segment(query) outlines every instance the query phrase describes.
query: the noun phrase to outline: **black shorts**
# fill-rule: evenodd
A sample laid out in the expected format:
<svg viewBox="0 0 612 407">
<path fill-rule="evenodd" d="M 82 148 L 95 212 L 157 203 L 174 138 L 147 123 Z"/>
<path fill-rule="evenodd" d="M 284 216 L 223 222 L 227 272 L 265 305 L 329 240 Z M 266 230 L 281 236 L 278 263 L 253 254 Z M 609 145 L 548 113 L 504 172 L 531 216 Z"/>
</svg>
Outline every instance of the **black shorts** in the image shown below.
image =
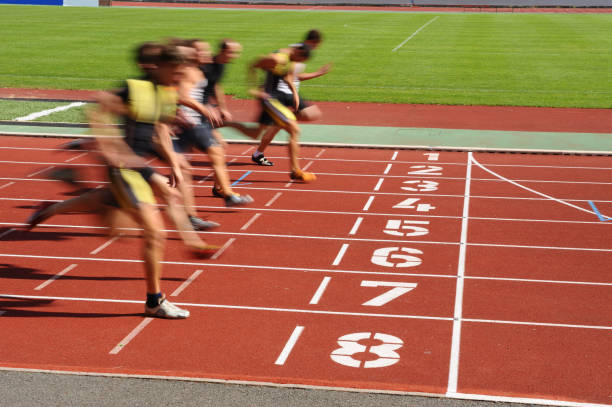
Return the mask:
<svg viewBox="0 0 612 407">
<path fill-rule="evenodd" d="M 178 141 L 175 145 L 175 150 L 183 152 L 188 151 L 193 147 L 197 148 L 198 150 L 206 152 L 209 149 L 207 148 L 221 146 L 213 134 L 213 129 L 209 122 L 204 122 L 204 123 L 188 128 L 182 128 L 182 132 L 178 136 Z"/>
<path fill-rule="evenodd" d="M 285 106 L 293 110 L 294 104 L 293 95 L 282 92 L 274 92 L 270 94 L 271 98 L 277 100 Z M 262 107 L 262 112 L 259 118 L 258 122 L 262 124 L 269 125 L 273 124 L 278 121 L 274 117 L 274 113 L 270 113 L 270 109 L 266 108 L 265 103 Z M 298 94 L 299 101 L 298 112 L 310 106 L 310 104 Z"/>
</svg>

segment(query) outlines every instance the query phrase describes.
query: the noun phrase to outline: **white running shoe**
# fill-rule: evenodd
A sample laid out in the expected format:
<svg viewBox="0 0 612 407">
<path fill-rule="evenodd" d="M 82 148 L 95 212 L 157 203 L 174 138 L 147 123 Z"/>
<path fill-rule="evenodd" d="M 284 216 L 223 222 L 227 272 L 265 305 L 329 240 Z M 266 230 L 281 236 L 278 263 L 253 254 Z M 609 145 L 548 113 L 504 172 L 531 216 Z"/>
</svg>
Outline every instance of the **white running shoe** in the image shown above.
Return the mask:
<svg viewBox="0 0 612 407">
<path fill-rule="evenodd" d="M 157 307 L 149 308 L 145 303 L 145 314 L 155 317 L 173 319 L 183 319 L 189 317 L 190 313 L 188 310 L 184 310 L 169 302 L 168 300 L 164 299 Z"/>
</svg>

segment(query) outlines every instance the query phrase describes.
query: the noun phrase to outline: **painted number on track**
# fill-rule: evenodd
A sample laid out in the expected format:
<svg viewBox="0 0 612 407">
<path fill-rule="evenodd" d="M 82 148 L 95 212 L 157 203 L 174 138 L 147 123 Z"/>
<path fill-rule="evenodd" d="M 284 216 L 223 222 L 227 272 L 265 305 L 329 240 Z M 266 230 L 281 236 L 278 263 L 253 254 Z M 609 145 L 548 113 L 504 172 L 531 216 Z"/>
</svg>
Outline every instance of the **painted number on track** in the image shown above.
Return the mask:
<svg viewBox="0 0 612 407">
<path fill-rule="evenodd" d="M 402 182 L 404 184 L 413 185 L 415 186 L 405 186 L 401 187 L 402 190 L 420 192 L 430 192 L 438 190 L 438 182 L 427 180 L 407 180 Z"/>
<path fill-rule="evenodd" d="M 419 212 L 427 212 L 436 208 L 431 205 L 426 203 L 415 205 L 421 198 L 408 198 L 403 201 L 393 206 L 393 208 L 408 209 L 415 209 Z"/>
<path fill-rule="evenodd" d="M 409 175 L 442 175 L 442 170 L 443 168 L 439 166 L 427 165 L 417 165 L 413 166 L 408 167 L 414 169 L 414 170 L 408 172 Z"/>
<path fill-rule="evenodd" d="M 395 336 L 379 333 L 372 334 L 371 332 L 359 332 L 345 335 L 339 338 L 337 342 L 340 347 L 332 352 L 330 356 L 333 361 L 345 366 L 357 368 L 377 368 L 390 366 L 400 361 L 400 355 L 395 351 L 403 346 L 403 341 Z M 364 361 L 354 358 L 353 356 L 363 353 L 371 353 L 379 357 L 375 358 L 377 359 Z M 359 341 L 368 340 L 373 339 L 382 342 L 380 345 L 373 345 L 369 346 L 360 344 Z"/>
<path fill-rule="evenodd" d="M 425 227 L 415 225 L 428 225 L 430 221 L 402 220 L 392 219 L 388 220 L 384 230 L 382 231 L 386 234 L 394 236 L 411 237 L 427 235 L 430 231 Z"/>
<path fill-rule="evenodd" d="M 421 258 L 411 255 L 414 254 L 423 254 L 423 252 L 417 249 L 409 248 L 389 247 L 387 248 L 380 248 L 374 251 L 371 261 L 374 264 L 386 267 L 395 267 L 402 268 L 419 266 L 422 262 Z M 397 260 L 396 262 L 392 262 L 391 260 Z"/>
<path fill-rule="evenodd" d="M 382 306 L 417 287 L 417 283 L 392 282 L 374 281 L 364 280 L 360 283 L 362 287 L 393 287 L 392 289 L 362 304 L 365 306 Z"/>
</svg>

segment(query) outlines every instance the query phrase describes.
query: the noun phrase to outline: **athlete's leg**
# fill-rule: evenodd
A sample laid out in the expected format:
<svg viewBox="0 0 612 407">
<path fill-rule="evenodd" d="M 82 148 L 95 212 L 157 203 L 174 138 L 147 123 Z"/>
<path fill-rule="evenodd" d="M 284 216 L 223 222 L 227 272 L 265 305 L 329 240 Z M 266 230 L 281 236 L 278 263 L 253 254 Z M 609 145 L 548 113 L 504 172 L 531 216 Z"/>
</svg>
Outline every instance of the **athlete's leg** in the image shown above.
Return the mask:
<svg viewBox="0 0 612 407">
<path fill-rule="evenodd" d="M 310 106 L 300 110 L 297 115 L 298 120 L 303 121 L 312 121 L 319 120 L 322 116 L 322 114 L 318 106 L 314 105 L 310 105 Z"/>
</svg>

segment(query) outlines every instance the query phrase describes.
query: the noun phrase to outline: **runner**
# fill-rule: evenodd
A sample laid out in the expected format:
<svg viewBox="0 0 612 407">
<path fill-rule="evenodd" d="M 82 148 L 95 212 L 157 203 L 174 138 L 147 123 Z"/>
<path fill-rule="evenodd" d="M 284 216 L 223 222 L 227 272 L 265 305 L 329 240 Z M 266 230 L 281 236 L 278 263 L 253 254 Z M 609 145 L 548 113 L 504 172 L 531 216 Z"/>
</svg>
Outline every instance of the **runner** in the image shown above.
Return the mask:
<svg viewBox="0 0 612 407">
<path fill-rule="evenodd" d="M 249 71 L 250 81 L 254 84 L 257 69 L 263 70 L 266 74 L 266 78 L 263 88 L 254 88 L 249 92 L 260 100 L 262 107 L 262 112 L 259 119 L 260 126 L 256 128 L 251 128 L 237 122 L 229 122 L 225 125 L 235 128 L 251 138 L 257 138 L 264 127 L 274 124 L 290 134 L 289 145 L 290 167 L 291 167 L 290 178 L 307 182 L 316 180 L 316 175 L 301 170 L 299 163 L 299 141 L 300 129 L 295 115 L 290 109 L 297 112 L 299 108 L 299 96 L 294 85 L 294 64 L 306 61 L 310 54 L 310 47 L 305 44 L 296 44 L 288 48 L 282 49 L 274 53 L 259 58 L 251 65 Z M 280 80 L 284 80 L 291 91 L 290 97 L 289 107 L 274 97 L 278 95 L 276 90 Z"/>
</svg>

